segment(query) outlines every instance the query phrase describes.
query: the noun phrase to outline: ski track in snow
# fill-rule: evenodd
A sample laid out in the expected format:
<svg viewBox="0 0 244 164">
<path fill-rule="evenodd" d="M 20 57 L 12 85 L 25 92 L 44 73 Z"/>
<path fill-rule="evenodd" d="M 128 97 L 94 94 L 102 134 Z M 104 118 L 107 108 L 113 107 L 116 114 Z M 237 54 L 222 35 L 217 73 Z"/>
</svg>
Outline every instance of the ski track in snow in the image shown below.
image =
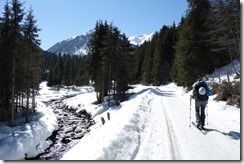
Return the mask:
<svg viewBox="0 0 244 164">
<path fill-rule="evenodd" d="M 197 129 L 191 125 L 191 121 L 195 121 L 195 112 L 194 101 L 192 101 L 191 110 L 189 105 L 174 87 L 144 87 L 139 90 L 127 101 L 123 102 L 120 106 L 109 110 L 112 118 L 109 122 L 94 128 L 90 134 L 93 137 L 84 137 L 78 145 L 65 154 L 62 160 L 149 160 L 240 160 L 240 139 L 232 137 L 236 134 L 222 124 L 218 117 L 210 112 L 212 117 L 208 118 L 209 124 L 205 126 L 209 133 L 205 136 Z M 101 145 L 95 149 L 79 149 L 83 147 L 93 147 L 97 145 Z M 78 150 L 80 154 L 87 154 L 77 156 L 76 153 Z M 190 116 L 191 111 L 191 120 Z"/>
<path fill-rule="evenodd" d="M 206 160 L 204 159 L 213 160 L 223 160 L 228 159 L 228 160 L 240 158 L 240 154 L 236 153 L 240 149 L 240 140 L 230 139 L 228 129 L 222 126 L 219 122 L 220 121 L 213 118 L 209 118 L 212 124 L 206 125 L 206 129 L 210 132 L 206 135 L 201 134 L 198 130 L 193 127 L 189 127 L 190 121 L 188 123 L 190 113 L 189 112 L 189 104 L 184 104 L 176 95 L 172 96 L 163 93 L 162 91 L 163 96 L 161 97 L 162 103 L 162 109 L 164 109 L 166 118 L 168 118 L 169 122 L 168 127 L 173 143 L 172 142 L 173 155 L 174 155 L 173 159 L 179 160 L 183 159 L 200 160 Z M 191 121 L 195 121 L 195 109 L 193 104 L 191 110 Z M 172 90 L 170 93 L 174 93 Z M 183 152 L 185 154 L 179 154 Z M 194 104 L 194 101 L 191 102 Z"/>
<path fill-rule="evenodd" d="M 163 94 L 153 89 L 151 89 L 149 93 L 148 105 L 150 114 L 148 118 L 147 124 L 145 130 L 146 137 L 141 141 L 145 145 L 141 145 L 140 148 L 144 154 L 140 154 L 140 149 L 139 151 L 136 158 L 134 159 L 143 159 L 148 160 L 152 159 L 165 160 L 175 160 L 176 158 L 181 159 L 177 150 L 177 148 L 175 142 L 174 143 L 175 138 L 174 133 L 172 129 L 172 125 L 171 121 L 166 114 L 165 108 L 163 106 L 162 102 L 162 98 Z M 154 152 L 148 152 L 148 150 L 152 151 Z M 157 139 L 161 137 L 161 140 Z M 161 154 L 161 156 L 158 155 Z M 154 95 L 156 94 L 157 96 Z M 156 141 L 158 142 L 153 142 Z M 164 144 L 167 143 L 169 144 Z"/>
<path fill-rule="evenodd" d="M 173 91 L 161 91 L 157 88 L 150 88 L 142 98 L 142 100 L 138 108 L 138 114 L 137 119 L 139 118 L 140 112 L 148 112 L 147 118 L 141 118 L 144 119 L 144 125 L 138 126 L 140 130 L 137 129 L 138 135 L 138 145 L 135 147 L 133 155 L 130 159 L 139 160 L 152 160 L 154 159 L 161 160 L 224 160 L 238 159 L 241 155 L 237 153 L 240 148 L 240 141 L 232 139 L 228 135 L 228 130 L 219 123 L 219 121 L 211 118 L 211 123 L 206 127 L 209 132 L 206 136 L 202 134 L 192 126 L 189 126 L 191 122 L 195 120 L 194 105 L 191 106 L 191 120 L 189 120 L 189 105 L 182 102 Z M 160 137 L 162 142 L 158 142 Z M 137 121 L 134 116 L 133 120 Z M 195 104 L 193 100 L 191 104 Z M 150 118 L 154 117 L 154 119 Z M 147 152 L 152 151 L 154 152 Z"/>
</svg>

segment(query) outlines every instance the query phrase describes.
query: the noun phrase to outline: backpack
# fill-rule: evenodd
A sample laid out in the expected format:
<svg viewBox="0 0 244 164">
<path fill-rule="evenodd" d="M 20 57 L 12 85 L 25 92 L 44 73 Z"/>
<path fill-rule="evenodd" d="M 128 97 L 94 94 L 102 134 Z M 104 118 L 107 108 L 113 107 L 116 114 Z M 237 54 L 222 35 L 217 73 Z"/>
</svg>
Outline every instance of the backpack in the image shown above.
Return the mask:
<svg viewBox="0 0 244 164">
<path fill-rule="evenodd" d="M 207 82 L 201 81 L 200 81 L 195 84 L 193 89 L 196 95 L 196 98 L 199 100 L 203 101 L 207 101 L 209 97 L 210 93 L 210 91 L 206 83 Z M 206 93 L 203 95 L 199 94 L 199 88 L 200 88 L 203 87 L 206 89 Z"/>
</svg>

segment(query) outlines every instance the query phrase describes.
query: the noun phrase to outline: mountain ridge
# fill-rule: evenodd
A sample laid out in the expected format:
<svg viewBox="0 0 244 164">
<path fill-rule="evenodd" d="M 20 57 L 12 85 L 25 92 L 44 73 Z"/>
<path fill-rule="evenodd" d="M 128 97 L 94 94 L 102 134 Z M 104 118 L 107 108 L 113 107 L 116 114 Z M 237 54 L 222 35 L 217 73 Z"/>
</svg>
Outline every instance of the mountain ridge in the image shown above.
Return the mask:
<svg viewBox="0 0 244 164">
<path fill-rule="evenodd" d="M 55 44 L 46 51 L 54 53 L 59 54 L 57 53 L 65 54 L 76 55 L 80 56 L 84 56 L 88 54 L 88 47 L 87 45 L 92 36 L 92 35 L 95 30 L 93 29 L 90 30 L 78 36 L 71 37 L 67 39 L 62 41 Z M 131 44 L 136 46 L 140 45 L 146 41 L 152 40 L 151 39 L 154 33 L 150 33 L 152 34 L 144 34 L 132 36 L 128 37 L 128 41 L 129 40 Z"/>
</svg>

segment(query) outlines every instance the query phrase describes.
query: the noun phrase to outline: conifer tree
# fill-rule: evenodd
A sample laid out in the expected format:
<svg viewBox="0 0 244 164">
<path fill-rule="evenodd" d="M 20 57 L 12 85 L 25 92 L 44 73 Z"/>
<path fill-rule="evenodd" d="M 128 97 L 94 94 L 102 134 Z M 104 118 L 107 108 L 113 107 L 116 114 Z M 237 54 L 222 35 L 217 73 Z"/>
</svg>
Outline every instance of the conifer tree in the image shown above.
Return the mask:
<svg viewBox="0 0 244 164">
<path fill-rule="evenodd" d="M 116 101 L 123 101 L 126 99 L 125 94 L 125 92 L 128 88 L 128 83 L 131 82 L 132 78 L 134 75 L 132 70 L 130 70 L 134 67 L 131 67 L 133 59 L 132 61 L 132 57 L 131 53 L 130 44 L 125 34 L 121 34 L 123 35 L 118 35 L 120 36 L 118 44 L 118 55 L 117 59 L 114 64 L 113 70 L 117 72 L 115 72 L 113 73 L 114 77 L 114 81 L 116 82 L 116 93 L 118 94 L 117 99 L 115 98 Z"/>
<path fill-rule="evenodd" d="M 127 62 L 129 51 L 129 44 L 128 40 L 125 35 L 121 35 L 119 29 L 111 24 L 109 26 L 105 20 L 105 23 L 101 22 L 97 22 L 94 33 L 90 42 L 89 50 L 89 71 L 92 79 L 95 83 L 94 87 L 96 92 L 97 92 L 97 96 L 98 102 L 103 102 L 105 96 L 109 95 L 112 89 L 112 83 L 113 85 L 113 93 L 117 95 L 124 93 L 128 83 L 128 70 L 124 68 L 123 64 Z M 127 78 L 123 77 L 127 75 Z"/>
<path fill-rule="evenodd" d="M 47 86 L 51 87 L 52 86 L 56 85 L 54 81 L 54 72 L 53 74 L 54 70 L 52 68 L 49 72 L 48 77 L 48 81 Z"/>
<path fill-rule="evenodd" d="M 157 40 L 157 34 L 155 34 L 152 39 L 148 45 L 147 49 L 146 47 L 145 57 L 143 62 L 142 71 L 142 81 L 145 85 L 149 85 L 152 84 L 152 73 L 153 61 L 155 49 L 156 44 Z"/>
<path fill-rule="evenodd" d="M 110 24 L 109 29 L 107 33 L 104 37 L 104 47 L 101 51 L 102 61 L 102 67 L 104 79 L 104 83 L 105 95 L 108 94 L 110 98 L 110 93 L 112 84 L 112 80 L 113 80 L 116 87 L 114 87 L 114 93 L 120 94 L 122 91 L 117 89 L 121 87 L 119 82 L 123 81 L 122 80 L 119 76 L 120 75 L 120 71 L 122 67 L 119 62 L 123 62 L 124 58 L 122 54 L 122 49 L 125 47 L 122 47 L 122 37 L 118 28 L 113 26 L 114 25 Z"/>
<path fill-rule="evenodd" d="M 9 112 L 8 110 L 9 110 L 11 105 L 10 102 L 11 96 L 11 92 L 10 87 L 11 87 L 10 70 L 11 63 L 9 53 L 10 55 L 10 47 L 11 41 L 10 37 L 11 33 L 10 29 L 11 27 L 11 16 L 10 18 L 11 12 L 10 7 L 8 2 L 7 1 L 4 7 L 3 17 L 1 18 L 1 22 L 0 45 L 0 101 L 0 105 L 1 115 L 0 120 L 6 121 L 6 119 L 10 117 L 8 116 Z"/>
<path fill-rule="evenodd" d="M 160 85 L 162 82 L 162 74 L 161 70 L 162 64 L 162 55 L 161 38 L 159 37 L 157 37 L 157 41 L 155 49 L 153 61 L 152 72 L 152 77 L 153 85 Z M 156 35 L 158 36 L 157 32 Z"/>
<path fill-rule="evenodd" d="M 25 109 L 24 101 L 28 101 L 27 102 L 27 109 L 29 109 L 30 87 L 32 90 L 32 106 L 34 109 L 35 103 L 34 90 L 39 84 L 39 71 L 40 67 L 39 63 L 40 51 L 37 36 L 38 36 L 35 24 L 36 22 L 33 16 L 32 9 L 27 15 L 23 25 L 24 13 L 23 4 L 18 0 L 12 0 L 11 3 L 6 2 L 4 9 L 3 17 L 0 22 L 1 27 L 0 30 L 0 97 L 0 108 L 1 112 L 0 121 L 4 118 L 9 119 L 3 121 L 9 121 L 11 126 L 14 126 L 15 120 L 15 114 L 17 111 L 17 109 Z M 29 96 L 24 100 L 26 94 Z M 26 122 L 28 119 L 26 116 Z"/>
<path fill-rule="evenodd" d="M 143 63 L 145 56 L 145 55 L 147 44 L 150 44 L 147 42 L 145 42 L 139 46 L 135 48 L 134 55 L 134 64 L 135 62 L 134 71 L 134 83 L 140 83 L 142 79 L 142 69 Z"/>
<path fill-rule="evenodd" d="M 207 19 L 206 18 L 210 8 L 209 2 L 206 0 L 188 0 L 189 8 L 186 18 L 180 29 L 179 34 L 179 40 L 176 45 L 176 54 L 175 67 L 177 70 L 174 72 L 178 74 L 173 76 L 177 76 L 177 82 L 181 85 L 190 87 L 194 82 L 198 78 L 203 75 L 210 70 L 210 65 L 213 64 L 209 61 L 205 63 L 204 59 L 210 59 L 211 54 L 209 45 L 206 43 L 205 34 L 208 30 L 205 24 Z M 177 68 L 176 67 L 177 64 Z"/>
<path fill-rule="evenodd" d="M 105 94 L 104 90 L 104 79 L 101 67 L 102 67 L 102 63 L 101 50 L 105 46 L 103 45 L 104 41 L 104 37 L 106 34 L 108 30 L 108 26 L 107 22 L 103 23 L 102 21 L 97 21 L 95 28 L 95 32 L 94 32 L 89 44 L 89 73 L 91 77 L 91 80 L 95 82 L 94 87 L 97 94 L 97 96 L 98 102 L 102 102 Z"/>
<path fill-rule="evenodd" d="M 66 57 L 64 65 L 64 70 L 63 79 L 64 85 L 69 86 L 72 84 L 72 68 L 71 57 L 70 55 L 66 55 Z M 57 81 L 58 79 L 57 75 L 59 76 L 60 74 L 61 73 L 57 71 L 59 71 L 58 65 L 56 65 L 57 69 L 56 67 L 56 71 L 53 72 L 57 74 L 56 75 L 55 74 Z M 58 83 L 58 81 L 55 82 Z"/>
<path fill-rule="evenodd" d="M 25 21 L 23 26 L 24 40 L 25 38 L 26 51 L 27 67 L 25 72 L 27 77 L 27 84 L 26 88 L 27 92 L 27 103 L 26 118 L 26 122 L 28 122 L 29 118 L 28 119 L 29 105 L 30 93 L 30 89 L 32 89 L 32 108 L 34 111 L 35 105 L 35 89 L 38 88 L 39 84 L 39 77 L 40 56 L 38 48 L 39 44 L 40 46 L 40 41 L 38 38 L 38 32 L 41 30 L 37 28 L 36 22 L 37 22 L 34 18 L 33 11 L 31 7 L 25 19 Z"/>
<path fill-rule="evenodd" d="M 11 59 L 10 57 L 11 65 L 10 69 L 11 71 L 10 75 L 11 79 L 11 103 L 11 125 L 14 126 L 15 112 L 14 107 L 15 103 L 15 99 L 16 89 L 15 90 L 16 84 L 16 69 L 17 71 L 16 63 L 17 53 L 19 49 L 20 51 L 21 45 L 21 25 L 20 25 L 22 21 L 24 16 L 24 12 L 23 7 L 20 1 L 18 0 L 12 0 L 11 5 L 11 14 L 10 12 L 11 24 L 10 31 L 11 33 L 10 38 L 12 41 L 10 45 L 11 52 L 10 53 Z"/>
</svg>

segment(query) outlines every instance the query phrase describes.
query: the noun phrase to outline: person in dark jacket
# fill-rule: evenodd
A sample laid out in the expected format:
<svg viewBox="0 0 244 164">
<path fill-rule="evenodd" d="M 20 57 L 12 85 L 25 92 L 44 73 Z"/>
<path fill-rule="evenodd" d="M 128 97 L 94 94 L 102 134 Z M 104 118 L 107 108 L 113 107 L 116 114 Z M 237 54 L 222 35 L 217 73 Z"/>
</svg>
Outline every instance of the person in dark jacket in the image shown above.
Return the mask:
<svg viewBox="0 0 244 164">
<path fill-rule="evenodd" d="M 198 81 L 194 83 L 192 87 L 193 87 L 193 93 L 191 97 L 191 98 L 195 99 L 195 111 L 197 127 L 201 129 L 204 129 L 205 123 L 205 109 L 208 102 L 209 97 L 211 94 L 211 92 L 207 83 L 205 82 L 206 78 L 205 77 L 203 78 L 198 79 Z"/>
</svg>

